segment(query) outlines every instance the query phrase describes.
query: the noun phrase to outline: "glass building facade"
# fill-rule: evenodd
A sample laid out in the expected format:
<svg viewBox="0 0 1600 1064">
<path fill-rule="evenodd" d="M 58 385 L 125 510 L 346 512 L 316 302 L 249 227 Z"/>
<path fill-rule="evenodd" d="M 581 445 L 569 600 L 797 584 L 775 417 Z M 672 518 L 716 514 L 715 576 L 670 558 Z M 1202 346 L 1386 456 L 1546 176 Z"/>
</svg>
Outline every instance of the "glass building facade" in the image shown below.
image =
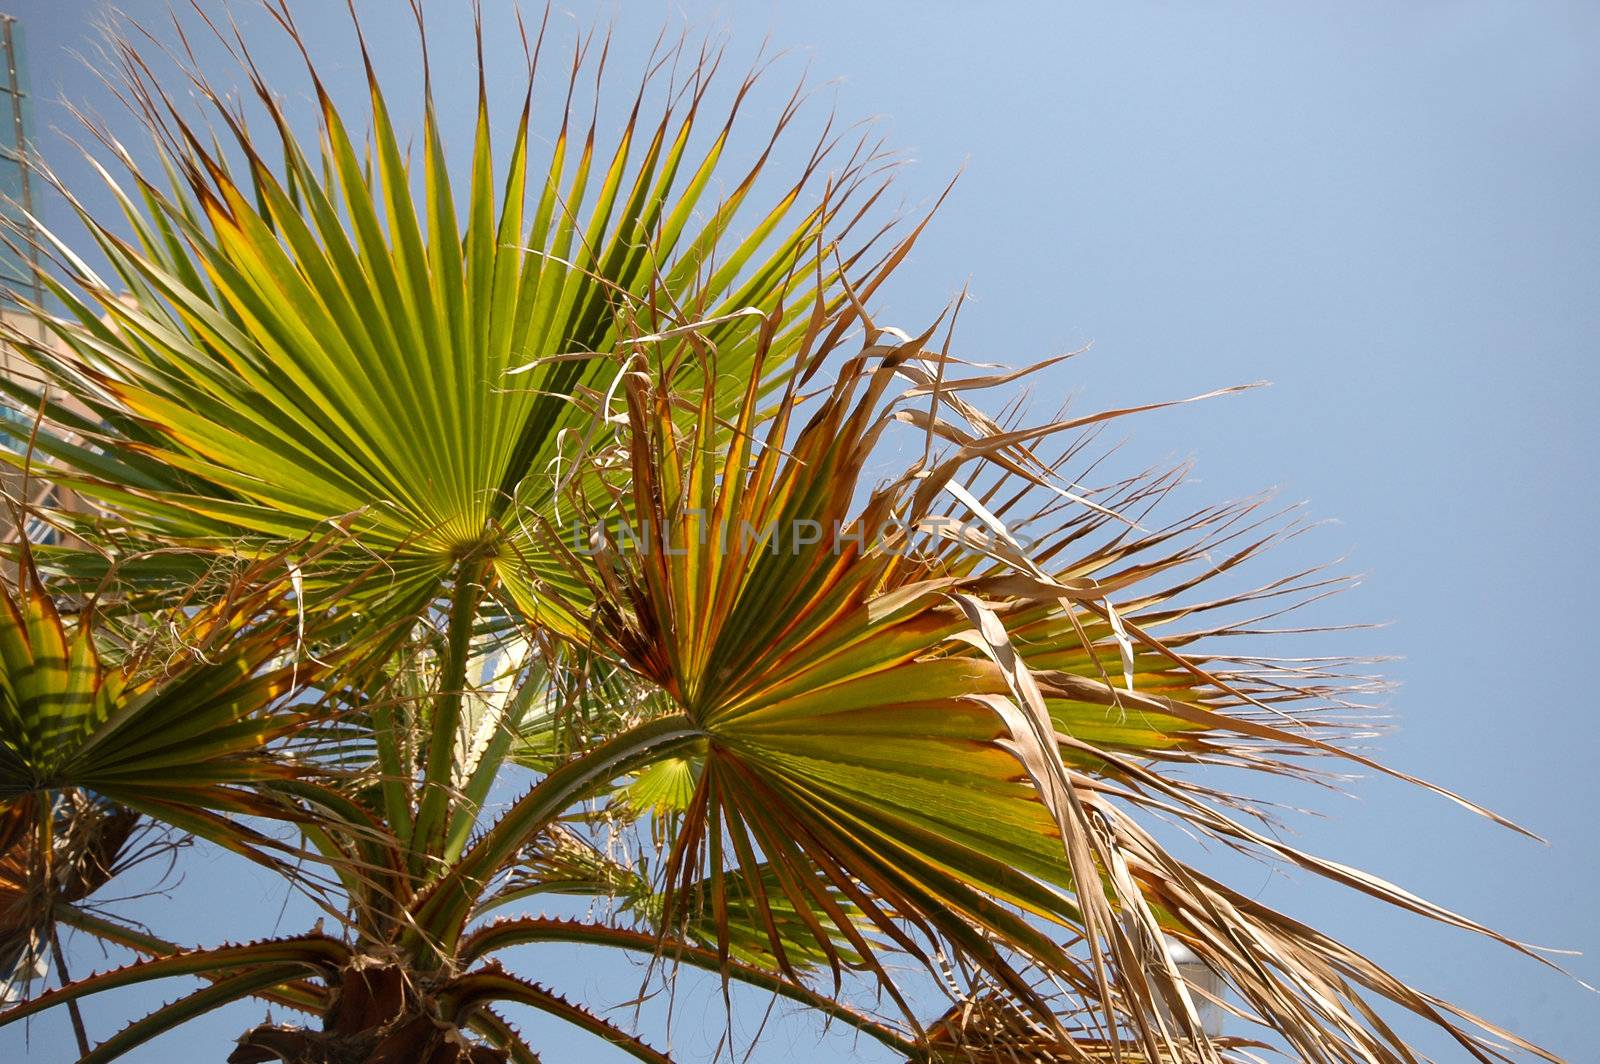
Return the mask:
<svg viewBox="0 0 1600 1064">
<path fill-rule="evenodd" d="M 37 302 L 39 293 L 33 273 L 33 250 L 29 241 L 23 211 L 33 212 L 38 191 L 36 179 L 29 172 L 27 150 L 31 134 L 31 102 L 28 87 L 22 24 L 15 18 L 0 12 L 0 214 L 5 215 L 0 227 L 0 288 L 8 305 L 18 295 Z"/>
<path fill-rule="evenodd" d="M 41 304 L 41 293 L 34 271 L 36 255 L 25 213 L 35 212 L 40 189 L 28 166 L 32 121 L 22 25 L 15 17 L 0 12 L 0 321 L 8 328 L 34 330 L 17 306 L 18 298 Z M 32 426 L 32 413 L 18 409 L 8 398 L 0 401 L 0 446 L 17 453 L 24 449 Z M 0 485 L 12 498 L 19 498 L 24 481 L 13 464 L 0 462 Z M 57 542 L 60 534 L 30 515 L 25 524 L 28 538 L 36 544 Z M 27 372 L 5 342 L 0 338 L 0 371 L 8 377 L 21 377 Z M 27 502 L 35 504 L 58 503 L 57 493 L 48 485 L 28 482 Z M 18 533 L 9 510 L 0 518 L 0 539 L 13 541 Z"/>
</svg>

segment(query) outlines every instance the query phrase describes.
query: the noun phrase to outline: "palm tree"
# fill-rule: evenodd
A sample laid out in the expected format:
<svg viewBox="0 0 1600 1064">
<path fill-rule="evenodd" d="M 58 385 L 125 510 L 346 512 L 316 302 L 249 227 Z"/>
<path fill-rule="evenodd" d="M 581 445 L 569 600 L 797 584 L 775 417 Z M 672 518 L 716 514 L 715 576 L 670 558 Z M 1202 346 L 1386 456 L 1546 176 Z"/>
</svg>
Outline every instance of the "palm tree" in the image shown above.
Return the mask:
<svg viewBox="0 0 1600 1064">
<path fill-rule="evenodd" d="M 317 134 L 305 138 L 242 34 L 201 19 L 243 72 L 251 108 L 174 56 L 209 118 L 190 115 L 162 88 L 161 56 L 118 39 L 122 92 L 149 143 L 135 151 L 95 125 L 120 223 L 73 203 L 108 273 L 47 232 L 52 306 L 31 308 L 48 339 L 12 336 L 38 374 L 2 385 L 38 422 L 13 466 L 82 500 L 74 510 L 24 507 L 70 545 L 20 547 L 0 618 L 0 892 L 4 941 L 44 943 L 62 923 L 147 959 L 56 986 L 0 1012 L 0 1026 L 136 982 L 200 975 L 204 985 L 93 1046 L 79 1024 L 82 1061 L 106 1061 L 229 1001 L 263 998 L 307 1018 L 245 1031 L 230 1062 L 536 1061 L 509 1018 L 520 1007 L 555 1015 L 648 1062 L 667 1054 L 496 954 L 523 943 L 562 941 L 695 968 L 800 1004 L 913 1060 L 1242 1061 L 1260 1041 L 1208 1033 L 1199 1013 L 1219 1005 L 1305 1061 L 1403 1063 L 1417 1058 L 1382 1018 L 1386 1004 L 1432 1020 L 1477 1061 L 1551 1055 L 1397 979 L 1352 949 L 1184 863 L 1149 831 L 1151 817 L 1327 878 L 1412 912 L 1533 951 L 1371 875 L 1284 845 L 1260 805 L 1173 769 L 1197 764 L 1316 779 L 1345 762 L 1389 772 L 1349 746 L 1369 682 L 1338 658 L 1268 656 L 1256 621 L 1343 586 L 1321 570 L 1235 581 L 1299 522 L 1254 500 L 1166 516 L 1178 469 L 1094 482 L 1096 428 L 1137 409 L 1029 421 L 1016 405 L 986 414 L 982 399 L 1032 371 L 977 373 L 951 353 L 949 324 L 913 336 L 877 322 L 869 308 L 920 232 L 874 221 L 892 160 L 872 140 L 825 125 L 792 182 L 766 174 L 801 110 L 797 92 L 744 167 L 732 163 L 752 75 L 721 96 L 716 49 L 660 48 L 614 141 L 580 118 L 584 85 L 604 86 L 605 42 L 581 36 L 568 52 L 519 19 L 529 75 L 508 151 L 495 152 L 480 25 L 478 111 L 465 183 L 452 179 L 430 86 L 415 152 L 407 152 L 365 47 L 370 136 L 356 136 L 306 52 Z M 326 913 L 317 930 L 248 944 L 171 943 L 91 905 L 138 823 L 204 839 L 289 878 Z M 546 893 L 606 898 L 605 916 L 530 916 L 527 902 Z M 1180 943 L 1230 989 L 1219 998 L 1177 967 Z M 555 115 L 548 161 L 535 176 L 536 124 Z M 7 969 L 18 992 L 38 967 L 33 944 Z M 287 4 L 271 3 L 288 42 L 302 42 Z M 489 798 L 509 785 L 520 794 L 495 816 Z"/>
</svg>

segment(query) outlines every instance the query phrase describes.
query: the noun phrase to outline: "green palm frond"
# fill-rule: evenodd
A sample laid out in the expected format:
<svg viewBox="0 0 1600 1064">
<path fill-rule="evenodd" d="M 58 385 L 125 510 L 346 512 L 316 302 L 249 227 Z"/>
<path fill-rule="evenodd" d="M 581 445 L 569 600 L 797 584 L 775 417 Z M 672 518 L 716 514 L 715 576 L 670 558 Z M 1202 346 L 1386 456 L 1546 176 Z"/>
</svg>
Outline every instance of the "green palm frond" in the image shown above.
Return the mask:
<svg viewBox="0 0 1600 1064">
<path fill-rule="evenodd" d="M 333 673 L 338 651 L 319 658 L 325 636 L 345 623 L 337 614 L 309 616 L 281 556 L 245 567 L 229 593 L 201 605 L 179 606 L 113 632 L 97 629 L 93 609 L 83 605 L 75 617 L 67 617 L 24 553 L 15 580 L 0 580 L 0 810 L 88 800 L 115 822 L 141 814 L 152 822 L 192 834 L 265 865 L 314 890 L 318 877 L 290 869 L 306 855 L 246 820 L 302 821 L 303 799 L 324 802 L 339 771 L 303 753 L 308 726 L 331 719 L 319 681 Z"/>
<path fill-rule="evenodd" d="M 250 796 L 237 786 L 293 776 L 298 771 L 284 758 L 272 756 L 268 748 L 306 719 L 310 709 L 285 704 L 284 698 L 322 670 L 318 663 L 297 660 L 298 617 L 287 579 L 259 584 L 236 599 L 173 615 L 163 626 L 177 637 L 172 647 L 140 648 L 117 663 L 104 661 L 87 614 L 69 627 L 46 587 L 25 562 L 17 585 L 0 584 L 0 800 L 14 800 L 29 794 L 79 787 L 135 807 L 191 804 L 212 809 L 246 808 Z"/>
<path fill-rule="evenodd" d="M 614 385 L 624 350 L 640 333 L 671 337 L 652 344 L 655 371 L 688 381 L 702 371 L 693 351 L 715 344 L 725 412 L 738 402 L 756 344 L 792 351 L 810 305 L 837 298 L 836 277 L 866 250 L 841 251 L 834 242 L 851 227 L 852 194 L 871 187 L 880 162 L 866 145 L 841 154 L 826 136 L 800 178 L 760 205 L 768 146 L 720 201 L 707 193 L 728 160 L 738 103 L 725 115 L 707 115 L 712 69 L 697 68 L 680 84 L 641 84 L 627 125 L 611 143 L 573 112 L 572 93 L 597 62 L 588 43 L 578 45 L 565 80 L 543 90 L 566 94 L 544 171 L 534 173 L 532 100 L 539 67 L 561 58 L 530 53 L 527 93 L 500 172 L 482 72 L 468 179 L 452 183 L 431 90 L 425 92 L 419 159 L 410 157 L 368 56 L 371 137 L 364 148 L 307 60 L 319 118 L 319 150 L 307 152 L 269 82 L 240 41 L 239 54 L 265 119 L 266 135 L 196 74 L 195 89 L 221 139 L 175 106 L 137 52 L 120 47 L 130 96 L 149 124 L 159 168 L 143 168 L 108 134 L 105 147 L 132 175 L 127 189 L 102 170 L 134 234 L 130 240 L 80 206 L 79 215 L 114 272 L 103 278 L 51 236 L 73 285 L 45 279 L 69 313 L 45 318 L 50 341 L 11 336 L 56 391 L 48 401 L 21 380 L 4 384 L 15 400 L 48 415 L 36 442 L 38 471 L 115 511 L 118 526 L 194 548 L 297 542 L 336 522 L 353 530 L 351 549 L 383 556 L 393 572 L 379 587 L 404 602 L 434 592 L 460 558 L 511 554 L 527 509 L 548 516 L 556 486 L 613 428 L 589 408 Z M 836 168 L 815 204 L 804 202 L 827 165 Z M 793 119 L 795 100 L 773 126 L 774 143 Z M 288 10 L 274 10 L 293 34 Z"/>
</svg>

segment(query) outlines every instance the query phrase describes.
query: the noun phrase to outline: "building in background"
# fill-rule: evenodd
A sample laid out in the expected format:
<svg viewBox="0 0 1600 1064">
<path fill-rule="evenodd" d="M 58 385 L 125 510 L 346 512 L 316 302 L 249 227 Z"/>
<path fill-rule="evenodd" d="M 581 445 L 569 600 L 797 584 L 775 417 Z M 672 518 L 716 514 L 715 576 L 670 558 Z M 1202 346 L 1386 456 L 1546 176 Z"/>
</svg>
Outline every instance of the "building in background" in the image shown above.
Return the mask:
<svg viewBox="0 0 1600 1064">
<path fill-rule="evenodd" d="M 0 12 L 0 214 L 4 214 L 4 241 L 0 241 L 0 298 L 13 305 L 18 295 L 38 304 L 41 294 L 34 270 L 37 260 L 25 214 L 35 211 L 36 182 L 27 164 L 31 135 L 31 108 L 22 25 L 15 17 Z"/>
<path fill-rule="evenodd" d="M 32 129 L 31 108 L 22 24 L 16 17 L 0 12 L 0 371 L 9 380 L 27 380 L 30 375 L 26 362 L 17 355 L 5 337 L 18 331 L 41 339 L 45 336 L 36 320 L 20 308 L 23 302 L 42 306 L 43 294 L 37 275 L 38 254 L 28 217 L 36 214 L 40 183 L 29 167 Z M 60 506 L 71 501 L 52 485 L 30 479 L 26 481 L 14 462 L 0 462 L 0 488 L 8 504 L 0 509 L 0 542 L 16 540 L 15 505 L 24 501 L 30 506 Z M 35 411 L 19 409 L 8 397 L 0 396 L 0 446 L 16 455 L 25 453 Z M 60 542 L 60 532 L 31 517 L 25 522 L 29 540 L 37 544 Z"/>
</svg>

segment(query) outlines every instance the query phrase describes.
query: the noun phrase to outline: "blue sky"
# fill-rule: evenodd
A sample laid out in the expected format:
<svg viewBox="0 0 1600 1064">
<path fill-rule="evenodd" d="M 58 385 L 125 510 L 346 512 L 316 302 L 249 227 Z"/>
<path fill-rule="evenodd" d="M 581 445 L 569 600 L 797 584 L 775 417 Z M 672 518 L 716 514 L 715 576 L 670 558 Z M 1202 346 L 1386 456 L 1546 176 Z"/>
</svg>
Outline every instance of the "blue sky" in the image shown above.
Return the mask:
<svg viewBox="0 0 1600 1064">
<path fill-rule="evenodd" d="M 919 327 L 969 285 L 956 346 L 970 358 L 1014 364 L 1093 344 L 1033 386 L 1040 409 L 1073 394 L 1085 408 L 1173 397 L 1264 378 L 1273 388 L 1141 419 L 1127 448 L 1140 459 L 1196 458 L 1192 501 L 1217 501 L 1274 486 L 1336 522 L 1287 547 L 1280 565 L 1342 557 L 1369 578 L 1357 592 L 1307 614 L 1315 622 L 1387 621 L 1386 629 L 1343 636 L 1335 651 L 1397 655 L 1386 760 L 1487 803 L 1550 839 L 1541 848 L 1437 799 L 1379 779 L 1353 783 L 1354 798 L 1294 792 L 1327 816 L 1296 819 L 1299 845 L 1379 873 L 1456 910 L 1535 943 L 1591 952 L 1600 949 L 1595 712 L 1588 699 L 1589 619 L 1599 592 L 1594 554 L 1600 270 L 1600 6 L 1574 3 L 1259 4 L 811 3 L 569 4 L 576 22 L 614 21 L 618 71 L 645 52 L 664 22 L 730 33 L 735 58 L 786 47 L 779 83 L 804 71 L 845 118 L 878 117 L 885 136 L 913 159 L 896 192 L 910 210 L 926 206 L 959 168 L 962 178 L 886 297 L 882 318 Z M 1568 979 L 1465 935 L 1429 926 L 1301 878 L 1240 865 L 1233 882 L 1334 932 L 1416 981 L 1581 1062 L 1592 1061 L 1600 999 Z M 68 183 L 84 183 L 87 170 L 50 127 L 73 127 L 58 97 L 89 103 L 126 131 L 93 72 L 68 56 L 92 48 L 94 0 L 9 0 L 27 27 L 39 144 Z M 157 929 L 207 942 L 271 932 L 283 893 L 224 857 L 200 853 L 172 897 L 140 899 L 134 909 Z M 637 989 L 637 975 L 566 952 L 529 960 L 576 994 L 620 1002 Z M 130 1060 L 211 1059 L 261 1011 L 244 1006 L 145 1048 Z M 789 1020 L 753 1059 L 846 1059 L 854 1043 Z M 342 4 L 298 4 L 307 31 L 346 85 L 352 75 Z M 702 989 L 688 991 L 673 1037 L 690 1060 L 714 1042 L 721 1002 Z M 413 54 L 402 4 L 366 2 L 381 53 L 402 66 Z M 64 1015 L 32 1024 L 27 1058 L 54 1062 L 72 1055 Z M 90 1028 L 104 1037 L 159 994 L 130 994 L 89 1005 Z M 466 43 L 453 5 L 440 4 L 435 59 Z M 551 1031 L 552 1059 L 608 1060 L 607 1051 Z M 471 79 L 443 77 L 445 104 L 463 105 Z M 491 33 L 491 61 L 512 59 L 514 36 Z M 762 1002 L 742 1002 L 737 1019 L 746 1032 L 761 1021 Z M 164 3 L 121 0 L 124 11 L 153 18 Z M 0 1031 L 0 1057 L 24 1045 L 21 1032 Z M 488 24 L 508 28 L 507 4 L 491 0 Z M 72 956 L 83 971 L 102 962 L 82 943 Z M 1598 962 L 1584 956 L 1570 967 L 1597 982 Z M 294 931 L 305 914 L 291 904 L 280 926 Z M 262 54 L 288 56 L 268 35 Z"/>
</svg>

